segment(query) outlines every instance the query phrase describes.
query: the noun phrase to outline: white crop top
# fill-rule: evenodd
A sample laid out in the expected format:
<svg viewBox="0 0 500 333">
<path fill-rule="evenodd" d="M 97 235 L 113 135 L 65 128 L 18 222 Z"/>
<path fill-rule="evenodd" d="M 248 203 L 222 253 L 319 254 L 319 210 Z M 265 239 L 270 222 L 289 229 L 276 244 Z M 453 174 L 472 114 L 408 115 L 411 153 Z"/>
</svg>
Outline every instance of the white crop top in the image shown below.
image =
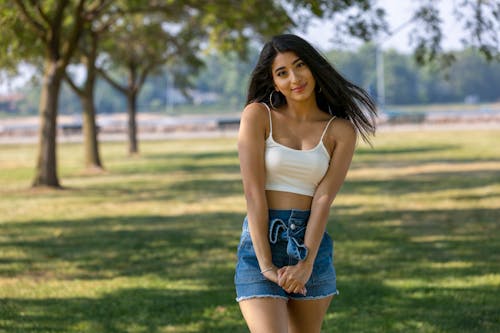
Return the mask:
<svg viewBox="0 0 500 333">
<path fill-rule="evenodd" d="M 265 189 L 279 191 L 295 193 L 309 196 L 313 196 L 316 188 L 326 173 L 328 169 L 330 161 L 330 155 L 323 143 L 323 138 L 330 124 L 334 117 L 328 122 L 323 132 L 319 142 L 314 148 L 306 150 L 300 150 L 287 147 L 275 141 L 272 134 L 272 126 L 271 111 L 267 105 L 263 103 L 269 112 L 270 126 L 270 132 L 268 137 L 265 142 L 265 156 L 266 178 Z"/>
</svg>

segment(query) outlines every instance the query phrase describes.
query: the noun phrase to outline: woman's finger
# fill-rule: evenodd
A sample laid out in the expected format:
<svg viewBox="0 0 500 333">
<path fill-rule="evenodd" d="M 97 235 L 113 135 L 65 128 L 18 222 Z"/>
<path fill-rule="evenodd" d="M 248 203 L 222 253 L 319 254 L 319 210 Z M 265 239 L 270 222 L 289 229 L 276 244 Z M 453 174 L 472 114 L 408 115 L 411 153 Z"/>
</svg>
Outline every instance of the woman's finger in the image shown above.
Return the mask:
<svg viewBox="0 0 500 333">
<path fill-rule="evenodd" d="M 290 282 L 288 278 L 288 277 L 285 272 L 282 271 L 280 275 L 280 273 L 278 273 L 278 283 L 282 288 L 287 289 L 285 288 Z"/>
</svg>

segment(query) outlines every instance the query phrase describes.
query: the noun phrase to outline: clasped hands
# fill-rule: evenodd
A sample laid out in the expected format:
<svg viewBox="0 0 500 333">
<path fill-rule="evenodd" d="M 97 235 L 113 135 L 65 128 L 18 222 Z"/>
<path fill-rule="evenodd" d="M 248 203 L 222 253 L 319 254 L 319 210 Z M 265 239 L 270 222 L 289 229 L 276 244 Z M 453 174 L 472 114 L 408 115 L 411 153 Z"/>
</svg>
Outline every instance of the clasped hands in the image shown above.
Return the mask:
<svg viewBox="0 0 500 333">
<path fill-rule="evenodd" d="M 307 263 L 303 261 L 299 261 L 296 265 L 289 266 L 285 266 L 281 268 L 277 268 L 264 272 L 263 275 L 269 280 L 276 283 L 281 287 L 288 293 L 296 293 L 306 295 L 307 291 L 305 285 L 309 279 L 312 273 L 312 265 Z"/>
</svg>

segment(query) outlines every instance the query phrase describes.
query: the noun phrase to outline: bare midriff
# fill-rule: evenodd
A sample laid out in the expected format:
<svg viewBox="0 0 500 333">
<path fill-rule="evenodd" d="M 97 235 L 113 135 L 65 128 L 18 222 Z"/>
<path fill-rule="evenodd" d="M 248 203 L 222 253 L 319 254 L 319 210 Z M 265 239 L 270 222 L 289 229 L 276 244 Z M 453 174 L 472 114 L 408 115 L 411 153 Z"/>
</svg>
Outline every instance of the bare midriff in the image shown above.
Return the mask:
<svg viewBox="0 0 500 333">
<path fill-rule="evenodd" d="M 277 191 L 270 190 L 266 190 L 266 194 L 268 206 L 269 209 L 289 210 L 290 209 L 306 210 L 310 210 L 312 202 L 312 198 L 313 197 L 294 193 Z"/>
</svg>

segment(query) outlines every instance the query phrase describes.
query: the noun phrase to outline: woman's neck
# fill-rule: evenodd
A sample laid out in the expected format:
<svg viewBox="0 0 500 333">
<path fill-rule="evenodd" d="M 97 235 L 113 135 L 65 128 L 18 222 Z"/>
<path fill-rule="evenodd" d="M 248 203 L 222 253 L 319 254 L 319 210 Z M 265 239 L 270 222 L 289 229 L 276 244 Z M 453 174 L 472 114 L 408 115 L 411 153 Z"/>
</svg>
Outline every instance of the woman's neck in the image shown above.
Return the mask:
<svg viewBox="0 0 500 333">
<path fill-rule="evenodd" d="M 311 98 L 305 101 L 293 101 L 287 102 L 286 109 L 287 107 L 287 112 L 289 116 L 297 120 L 307 120 L 313 118 L 315 114 L 319 109 L 314 98 Z"/>
</svg>

